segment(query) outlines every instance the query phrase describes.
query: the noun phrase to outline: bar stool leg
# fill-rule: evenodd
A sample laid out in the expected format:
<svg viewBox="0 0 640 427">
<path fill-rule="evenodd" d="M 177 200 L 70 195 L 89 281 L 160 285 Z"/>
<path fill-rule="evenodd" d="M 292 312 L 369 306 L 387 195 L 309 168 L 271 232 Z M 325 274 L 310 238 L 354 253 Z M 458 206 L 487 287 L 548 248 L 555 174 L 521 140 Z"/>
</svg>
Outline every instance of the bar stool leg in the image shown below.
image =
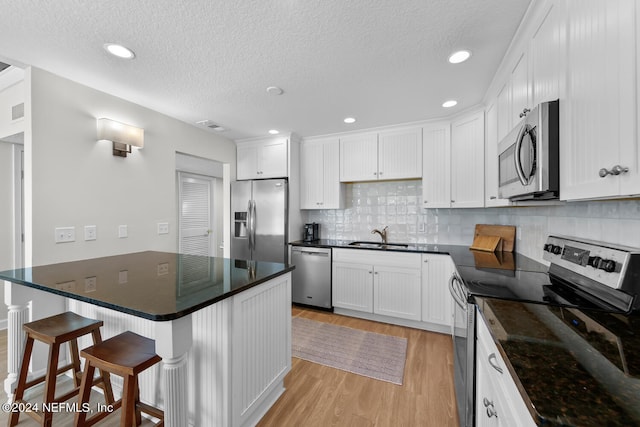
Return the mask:
<svg viewBox="0 0 640 427">
<path fill-rule="evenodd" d="M 52 343 L 50 346 L 48 368 L 45 381 L 45 390 L 44 403 L 52 403 L 55 399 L 55 389 L 56 385 L 58 361 L 60 344 L 56 343 Z M 52 412 L 43 409 L 42 414 L 43 418 L 42 425 L 48 427 L 52 425 Z"/>
<path fill-rule="evenodd" d="M 88 362 L 85 362 L 85 372 L 82 378 L 79 393 L 79 402 L 89 402 L 90 395 L 92 387 L 92 381 L 95 371 L 95 367 Z M 87 412 L 81 411 L 77 411 L 75 418 L 74 426 L 84 425 L 87 417 Z"/>
<path fill-rule="evenodd" d="M 134 410 L 135 410 L 134 417 L 134 422 L 135 426 L 140 426 L 142 422 L 142 418 L 140 409 L 139 408 L 138 404 L 140 401 L 140 397 L 138 378 L 136 375 L 134 378 L 135 385 Z"/>
<path fill-rule="evenodd" d="M 27 375 L 32 352 L 34 340 L 31 336 L 27 336 L 23 357 L 16 388 L 14 392 L 14 402 L 17 402 L 23 399 Z M 12 412 L 8 424 L 9 427 L 15 426 L 18 423 L 20 412 Z"/>
<path fill-rule="evenodd" d="M 80 386 L 81 380 L 81 373 L 79 353 L 77 339 L 72 339 L 69 343 L 70 353 L 72 361 L 73 367 L 73 376 L 74 384 L 76 387 Z"/>
<path fill-rule="evenodd" d="M 105 393 L 104 393 L 106 404 L 109 405 L 113 404 L 115 401 L 112 388 L 109 372 L 100 369 L 100 375 L 102 379 L 102 387 Z M 102 342 L 101 334 L 99 329 L 95 329 L 92 334 L 94 345 L 98 344 Z"/>
<path fill-rule="evenodd" d="M 134 418 L 135 390 L 136 381 L 135 376 L 128 375 L 124 377 L 124 384 L 122 398 L 122 407 L 121 420 L 120 427 L 132 427 Z"/>
</svg>

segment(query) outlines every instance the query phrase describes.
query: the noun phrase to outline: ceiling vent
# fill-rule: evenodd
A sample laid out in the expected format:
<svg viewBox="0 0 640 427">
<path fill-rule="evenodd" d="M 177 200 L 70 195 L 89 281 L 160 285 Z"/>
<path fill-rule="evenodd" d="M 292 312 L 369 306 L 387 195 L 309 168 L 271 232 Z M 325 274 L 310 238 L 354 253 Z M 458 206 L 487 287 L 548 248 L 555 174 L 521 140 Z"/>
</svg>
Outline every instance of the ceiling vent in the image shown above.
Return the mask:
<svg viewBox="0 0 640 427">
<path fill-rule="evenodd" d="M 218 131 L 220 132 L 225 130 L 226 129 L 222 127 L 210 120 L 204 120 L 196 122 L 199 125 L 204 126 L 213 130 Z"/>
</svg>

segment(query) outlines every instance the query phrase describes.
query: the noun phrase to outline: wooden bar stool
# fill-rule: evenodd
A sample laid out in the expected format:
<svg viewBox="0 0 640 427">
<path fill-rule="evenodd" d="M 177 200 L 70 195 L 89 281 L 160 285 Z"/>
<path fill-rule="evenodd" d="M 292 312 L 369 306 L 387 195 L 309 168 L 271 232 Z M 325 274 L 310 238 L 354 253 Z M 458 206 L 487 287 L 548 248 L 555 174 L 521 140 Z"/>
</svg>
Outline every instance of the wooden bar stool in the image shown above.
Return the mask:
<svg viewBox="0 0 640 427">
<path fill-rule="evenodd" d="M 80 387 L 81 373 L 77 339 L 80 337 L 91 333 L 95 345 L 101 343 L 100 327 L 104 325 L 102 321 L 86 318 L 71 312 L 66 312 L 61 314 L 24 324 L 23 329 L 26 333 L 26 340 L 24 354 L 16 388 L 14 392 L 14 403 L 25 403 L 23 399 L 26 390 L 45 381 L 43 401 L 37 412 L 25 412 L 44 426 L 51 426 L 53 413 L 49 410 L 52 403 L 61 403 L 78 394 Z M 46 375 L 27 382 L 27 376 L 35 339 L 49 345 L 49 355 Z M 74 389 L 58 397 L 55 396 L 55 392 L 57 376 L 69 370 L 73 371 Z M 101 370 L 101 375 L 92 381 L 93 384 L 100 384 L 104 390 L 106 403 L 110 405 L 114 401 L 109 374 Z M 58 367 L 60 348 L 61 344 L 68 342 L 72 362 L 64 366 Z M 20 412 L 12 412 L 7 426 L 14 426 L 18 423 Z"/>
<path fill-rule="evenodd" d="M 112 405 L 114 410 L 122 407 L 120 426 L 124 427 L 137 426 L 141 424 L 141 411 L 161 420 L 157 426 L 164 426 L 164 411 L 139 402 L 138 374 L 162 360 L 155 352 L 155 341 L 130 332 L 125 332 L 81 351 L 81 356 L 85 358 L 85 367 L 80 388 L 79 405 L 80 407 L 89 401 L 92 385 L 90 380 L 93 376 L 95 368 L 123 377 L 124 382 L 122 397 Z M 82 411 L 76 413 L 74 426 L 90 426 L 101 420 L 113 412 L 102 411 L 87 420 L 87 413 Z"/>
</svg>

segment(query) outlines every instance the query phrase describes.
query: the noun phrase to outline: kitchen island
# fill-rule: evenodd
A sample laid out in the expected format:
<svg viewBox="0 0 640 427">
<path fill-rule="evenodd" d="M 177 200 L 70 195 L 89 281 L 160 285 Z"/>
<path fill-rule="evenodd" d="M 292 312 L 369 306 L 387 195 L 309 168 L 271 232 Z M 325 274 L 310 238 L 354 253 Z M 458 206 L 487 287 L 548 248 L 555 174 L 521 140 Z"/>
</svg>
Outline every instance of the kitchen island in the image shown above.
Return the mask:
<svg viewBox="0 0 640 427">
<path fill-rule="evenodd" d="M 24 340 L 23 324 L 52 314 L 50 307 L 55 300 L 63 299 L 65 308 L 84 316 L 103 320 L 102 336 L 108 338 L 128 330 L 156 340 L 156 351 L 163 359 L 162 363 L 140 375 L 141 400 L 164 409 L 166 426 L 242 426 L 256 423 L 284 390 L 283 380 L 291 365 L 291 267 L 284 264 L 205 257 L 164 252 L 142 252 L 0 272 L 0 280 L 5 280 L 5 303 L 9 306 L 8 329 L 8 374 L 4 389 L 11 398 L 20 365 Z M 44 371 L 46 357 L 36 354 L 32 364 L 33 375 Z M 79 341 L 80 349 L 91 345 L 90 337 Z M 114 376 L 114 389 L 118 392 L 123 384 Z"/>
</svg>

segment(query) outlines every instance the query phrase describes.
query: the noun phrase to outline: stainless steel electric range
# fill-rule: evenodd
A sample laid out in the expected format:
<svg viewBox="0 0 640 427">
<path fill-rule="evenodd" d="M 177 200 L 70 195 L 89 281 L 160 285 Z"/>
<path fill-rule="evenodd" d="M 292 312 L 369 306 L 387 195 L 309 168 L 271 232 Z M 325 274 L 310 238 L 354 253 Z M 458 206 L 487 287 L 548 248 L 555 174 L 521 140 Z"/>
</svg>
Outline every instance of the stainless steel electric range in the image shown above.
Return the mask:
<svg viewBox="0 0 640 427">
<path fill-rule="evenodd" d="M 640 249 L 562 236 L 550 236 L 543 248 L 543 258 L 550 263 L 549 267 L 526 258 L 517 256 L 514 269 L 494 268 L 485 268 L 470 262 L 473 258 L 456 259 L 457 272 L 450 279 L 450 290 L 455 302 L 453 335 L 454 345 L 456 394 L 461 427 L 471 427 L 475 425 L 474 413 L 475 367 L 475 311 L 477 300 L 504 301 L 520 304 L 517 310 L 525 310 L 529 306 L 535 307 L 546 306 L 553 307 L 552 313 L 570 326 L 593 324 L 596 314 L 581 315 L 580 320 L 576 320 L 576 313 L 600 313 L 600 317 L 627 319 L 617 323 L 633 323 L 626 316 L 640 308 Z M 572 425 L 572 415 L 553 415 L 565 419 L 560 425 Z M 624 355 L 620 366 L 630 366 Z M 636 332 L 631 324 L 631 330 L 623 333 L 632 334 Z"/>
</svg>

